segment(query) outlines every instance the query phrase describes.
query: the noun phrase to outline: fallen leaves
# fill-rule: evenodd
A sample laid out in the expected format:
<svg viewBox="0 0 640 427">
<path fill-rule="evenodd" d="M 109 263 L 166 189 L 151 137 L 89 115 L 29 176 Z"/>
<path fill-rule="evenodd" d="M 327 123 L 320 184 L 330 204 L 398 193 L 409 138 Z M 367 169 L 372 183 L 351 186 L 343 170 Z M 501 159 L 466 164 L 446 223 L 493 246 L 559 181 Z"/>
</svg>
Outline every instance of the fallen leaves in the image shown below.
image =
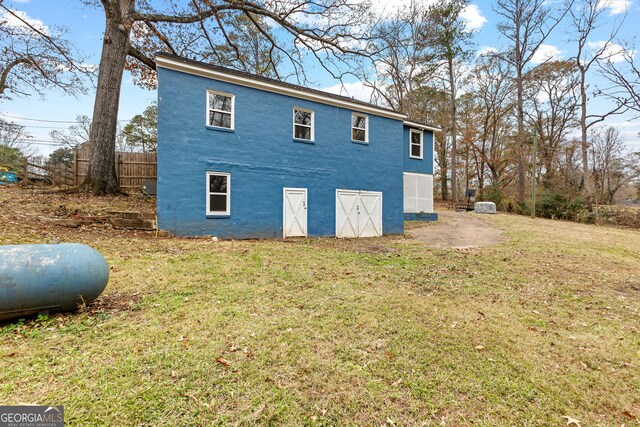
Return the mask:
<svg viewBox="0 0 640 427">
<path fill-rule="evenodd" d="M 225 359 L 221 357 L 217 357 L 219 358 L 216 358 L 216 362 L 224 367 L 225 369 L 229 367 L 230 363 L 230 362 Z"/>
<path fill-rule="evenodd" d="M 565 418 L 567 421 L 567 426 L 572 426 L 581 427 L 580 421 L 576 419 L 569 416 L 564 416 L 561 418 Z"/>
</svg>

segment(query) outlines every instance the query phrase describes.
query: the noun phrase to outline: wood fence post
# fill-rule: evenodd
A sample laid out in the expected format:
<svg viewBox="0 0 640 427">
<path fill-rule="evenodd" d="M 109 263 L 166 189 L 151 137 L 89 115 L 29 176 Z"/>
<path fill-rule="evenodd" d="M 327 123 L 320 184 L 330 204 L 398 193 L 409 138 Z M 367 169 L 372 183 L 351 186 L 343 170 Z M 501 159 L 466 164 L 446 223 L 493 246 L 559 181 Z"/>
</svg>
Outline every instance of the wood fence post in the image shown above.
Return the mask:
<svg viewBox="0 0 640 427">
<path fill-rule="evenodd" d="M 117 153 L 116 166 L 116 176 L 118 180 L 118 182 L 120 182 L 120 178 L 122 174 L 121 167 L 122 167 L 122 163 L 121 154 L 119 153 Z"/>
<path fill-rule="evenodd" d="M 78 149 L 76 146 L 74 149 L 74 161 L 73 178 L 74 186 L 78 186 L 79 185 L 78 180 L 79 182 L 78 175 Z"/>
</svg>

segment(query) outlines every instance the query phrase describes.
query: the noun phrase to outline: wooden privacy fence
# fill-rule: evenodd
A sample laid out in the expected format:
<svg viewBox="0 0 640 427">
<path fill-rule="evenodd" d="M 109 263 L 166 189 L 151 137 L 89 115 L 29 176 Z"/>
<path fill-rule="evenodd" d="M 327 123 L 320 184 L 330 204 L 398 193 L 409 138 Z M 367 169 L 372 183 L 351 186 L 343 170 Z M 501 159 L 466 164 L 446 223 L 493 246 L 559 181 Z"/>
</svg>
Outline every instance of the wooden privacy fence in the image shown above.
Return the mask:
<svg viewBox="0 0 640 427">
<path fill-rule="evenodd" d="M 86 177 L 90 159 L 88 148 L 74 149 L 74 159 L 70 164 L 58 163 L 53 163 L 41 156 L 30 157 L 24 162 L 24 176 L 30 183 L 39 182 L 46 185 L 69 186 L 77 186 L 83 183 Z M 116 173 L 122 188 L 130 192 L 140 190 L 145 182 L 157 180 L 157 153 L 116 152 Z"/>
<path fill-rule="evenodd" d="M 156 153 L 116 152 L 116 174 L 119 179 L 120 185 L 123 189 L 134 190 L 140 189 L 145 181 L 150 181 L 157 180 L 157 157 Z M 88 148 L 75 149 L 75 157 L 73 166 L 75 181 L 74 185 L 78 185 L 82 183 L 86 176 L 90 158 Z"/>
</svg>

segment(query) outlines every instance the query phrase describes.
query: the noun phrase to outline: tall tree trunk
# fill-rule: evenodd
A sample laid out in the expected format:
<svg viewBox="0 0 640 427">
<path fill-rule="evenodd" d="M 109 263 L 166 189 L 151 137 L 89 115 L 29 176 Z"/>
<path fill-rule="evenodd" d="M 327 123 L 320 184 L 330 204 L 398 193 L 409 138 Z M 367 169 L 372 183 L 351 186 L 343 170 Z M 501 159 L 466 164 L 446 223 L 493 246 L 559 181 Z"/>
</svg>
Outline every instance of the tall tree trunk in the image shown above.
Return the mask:
<svg viewBox="0 0 640 427">
<path fill-rule="evenodd" d="M 451 139 L 452 143 L 451 152 L 451 185 L 452 203 L 458 204 L 457 189 L 457 125 L 456 127 L 457 111 L 456 95 L 453 62 L 453 58 L 449 56 L 448 60 L 449 76 L 451 107 Z"/>
<path fill-rule="evenodd" d="M 127 15 L 134 9 L 134 0 L 112 0 L 105 5 L 106 26 L 100 63 L 93 118 L 90 133 L 90 161 L 86 179 L 83 185 L 91 189 L 95 195 L 116 194 L 121 192 L 116 174 L 115 155 L 115 145 L 120 91 L 126 58 L 130 43 L 130 37 L 131 23 L 127 21 Z"/>
<path fill-rule="evenodd" d="M 592 210 L 592 204 L 593 186 L 589 169 L 588 149 L 587 120 L 587 98 L 585 81 L 586 77 L 586 70 L 582 67 L 580 67 L 580 85 L 581 107 L 580 123 L 581 131 L 581 142 L 582 170 L 583 192 L 588 209 Z"/>
<path fill-rule="evenodd" d="M 485 140 L 483 138 L 482 145 L 481 158 L 478 176 L 479 184 L 478 182 L 479 194 L 480 198 L 482 198 L 484 194 L 484 188 L 485 170 L 486 164 L 485 160 L 486 144 Z"/>
<path fill-rule="evenodd" d="M 525 182 L 526 178 L 524 136 L 524 116 L 523 93 L 523 79 L 521 67 L 517 67 L 517 80 L 516 84 L 517 88 L 517 142 L 516 149 L 517 165 L 518 187 L 518 199 L 520 203 L 524 204 L 525 200 Z"/>
<path fill-rule="evenodd" d="M 441 187 L 441 200 L 444 202 L 448 200 L 448 184 L 447 169 L 441 167 L 441 173 L 440 177 Z"/>
</svg>

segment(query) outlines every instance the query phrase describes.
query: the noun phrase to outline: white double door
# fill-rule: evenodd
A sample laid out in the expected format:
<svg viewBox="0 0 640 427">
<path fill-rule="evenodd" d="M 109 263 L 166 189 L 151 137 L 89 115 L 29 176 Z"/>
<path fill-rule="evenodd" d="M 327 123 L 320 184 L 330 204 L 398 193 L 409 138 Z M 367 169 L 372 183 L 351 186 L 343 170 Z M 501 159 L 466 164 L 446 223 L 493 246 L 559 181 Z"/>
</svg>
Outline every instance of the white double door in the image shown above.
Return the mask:
<svg viewBox="0 0 640 427">
<path fill-rule="evenodd" d="M 336 236 L 346 238 L 371 237 L 382 236 L 382 192 L 377 192 L 350 190 L 336 190 Z"/>
<path fill-rule="evenodd" d="M 283 199 L 284 203 L 283 210 L 283 237 L 307 237 L 307 188 L 283 188 Z"/>
</svg>

